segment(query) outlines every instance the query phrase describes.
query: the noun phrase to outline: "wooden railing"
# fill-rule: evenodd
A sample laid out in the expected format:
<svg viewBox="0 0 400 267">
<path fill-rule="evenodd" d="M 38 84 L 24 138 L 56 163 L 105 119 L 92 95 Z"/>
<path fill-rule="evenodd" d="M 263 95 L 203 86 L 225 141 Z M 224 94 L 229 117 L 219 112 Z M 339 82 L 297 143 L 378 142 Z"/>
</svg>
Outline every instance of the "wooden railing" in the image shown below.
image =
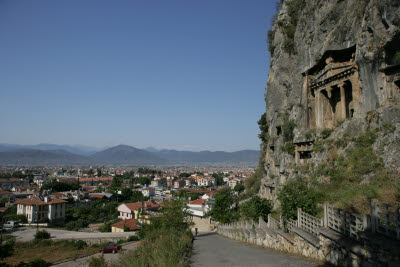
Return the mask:
<svg viewBox="0 0 400 267">
<path fill-rule="evenodd" d="M 281 226 L 280 222 L 276 220 L 273 218 L 272 218 L 271 214 L 268 214 L 268 227 L 272 229 L 280 229 L 281 227 Z"/>
<path fill-rule="evenodd" d="M 332 229 L 340 233 L 355 239 L 359 239 L 359 232 L 366 231 L 369 227 L 369 217 L 366 215 L 360 215 L 334 207 L 328 204 L 324 204 L 324 226 Z"/>
<path fill-rule="evenodd" d="M 294 228 L 298 227 L 298 222 L 297 220 L 289 219 L 286 222 L 286 227 L 289 233 L 293 233 L 294 229 Z"/>
<path fill-rule="evenodd" d="M 316 230 L 320 227 L 323 227 L 323 220 L 315 217 L 304 212 L 303 212 L 300 207 L 298 210 L 298 217 L 297 221 L 298 223 L 298 227 L 312 234 L 317 235 L 318 235 L 318 230 Z"/>
<path fill-rule="evenodd" d="M 378 233 L 400 240 L 400 206 L 391 205 L 387 204 L 380 203 L 375 200 L 371 200 L 371 225 L 372 231 Z"/>
</svg>

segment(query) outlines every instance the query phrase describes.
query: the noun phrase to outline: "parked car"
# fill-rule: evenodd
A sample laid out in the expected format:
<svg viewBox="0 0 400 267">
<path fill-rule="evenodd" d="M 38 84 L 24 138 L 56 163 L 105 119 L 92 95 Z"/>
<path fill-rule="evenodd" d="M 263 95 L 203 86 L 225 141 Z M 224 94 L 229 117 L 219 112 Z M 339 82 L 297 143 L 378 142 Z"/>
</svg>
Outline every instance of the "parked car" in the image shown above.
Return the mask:
<svg viewBox="0 0 400 267">
<path fill-rule="evenodd" d="M 100 253 L 117 253 L 121 248 L 121 246 L 117 244 L 111 244 L 109 245 L 104 248 L 100 249 Z"/>
<path fill-rule="evenodd" d="M 7 228 L 14 228 L 19 226 L 19 223 L 16 221 L 8 221 L 2 225 L 4 226 L 2 227 Z"/>
</svg>

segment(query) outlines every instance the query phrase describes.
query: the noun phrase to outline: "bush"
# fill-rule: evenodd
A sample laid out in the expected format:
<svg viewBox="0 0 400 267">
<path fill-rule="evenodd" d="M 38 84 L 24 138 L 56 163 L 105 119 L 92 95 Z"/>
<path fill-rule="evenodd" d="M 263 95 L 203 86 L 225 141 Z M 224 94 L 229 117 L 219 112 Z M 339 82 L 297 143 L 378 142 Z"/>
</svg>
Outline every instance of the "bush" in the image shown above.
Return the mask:
<svg viewBox="0 0 400 267">
<path fill-rule="evenodd" d="M 13 254 L 15 245 L 15 241 L 16 240 L 12 239 L 6 242 L 2 243 L 0 243 L 0 260 L 4 259 L 5 258 L 9 257 Z"/>
<path fill-rule="evenodd" d="M 271 203 L 269 200 L 260 198 L 259 196 L 254 196 L 252 199 L 246 202 L 241 205 L 239 211 L 242 217 L 256 221 L 261 217 L 266 221 L 267 221 L 268 214 L 271 213 L 272 207 Z"/>
<path fill-rule="evenodd" d="M 74 247 L 79 250 L 84 248 L 87 247 L 87 243 L 85 241 L 81 240 L 78 240 L 74 242 Z"/>
<path fill-rule="evenodd" d="M 328 138 L 331 134 L 333 131 L 334 130 L 326 128 L 322 130 L 321 133 L 321 137 L 324 139 Z"/>
<path fill-rule="evenodd" d="M 318 212 L 317 205 L 317 194 L 315 190 L 308 188 L 305 184 L 298 180 L 290 181 L 282 187 L 278 194 L 278 199 L 281 204 L 281 208 L 283 217 L 287 219 L 297 219 L 297 209 L 300 208 L 305 212 L 315 216 Z"/>
<path fill-rule="evenodd" d="M 139 237 L 135 235 L 131 235 L 133 236 L 129 236 L 127 240 L 127 242 L 138 241 L 139 239 Z"/>
<path fill-rule="evenodd" d="M 323 142 L 321 141 L 316 141 L 315 143 L 314 141 L 313 147 L 313 151 L 316 152 L 322 152 L 324 149 Z"/>
<path fill-rule="evenodd" d="M 192 231 L 187 231 L 183 232 L 171 230 L 172 231 L 151 239 L 144 239 L 141 244 L 135 251 L 123 255 L 118 266 L 134 267 L 137 266 L 182 266 L 179 264 L 188 248 L 191 244 L 193 239 Z M 94 267 L 99 265 L 90 265 Z"/>
<path fill-rule="evenodd" d="M 98 257 L 91 257 L 89 263 L 89 267 L 105 267 L 110 265 L 106 262 L 103 254 L 102 254 Z"/>
<path fill-rule="evenodd" d="M 307 140 L 311 139 L 314 135 L 314 131 L 312 130 L 310 131 L 309 131 L 305 133 L 305 137 Z"/>
<path fill-rule="evenodd" d="M 18 267 L 46 267 L 51 266 L 51 264 L 42 259 L 36 259 L 34 260 L 27 262 L 29 263 L 22 262 L 15 266 Z"/>
<path fill-rule="evenodd" d="M 284 141 L 293 141 L 294 135 L 293 131 L 296 126 L 295 121 L 293 120 L 289 120 L 289 116 L 287 113 L 283 113 L 282 116 L 282 123 L 283 121 L 281 128 L 282 128 L 282 132 L 284 139 Z"/>
<path fill-rule="evenodd" d="M 295 154 L 295 149 L 293 141 L 288 141 L 284 143 L 285 144 L 281 146 L 283 147 L 281 147 L 282 151 L 286 152 L 291 155 L 294 156 Z"/>
<path fill-rule="evenodd" d="M 39 240 L 50 239 L 51 236 L 50 233 L 45 230 L 41 230 L 37 232 L 34 236 L 35 240 Z"/>
</svg>

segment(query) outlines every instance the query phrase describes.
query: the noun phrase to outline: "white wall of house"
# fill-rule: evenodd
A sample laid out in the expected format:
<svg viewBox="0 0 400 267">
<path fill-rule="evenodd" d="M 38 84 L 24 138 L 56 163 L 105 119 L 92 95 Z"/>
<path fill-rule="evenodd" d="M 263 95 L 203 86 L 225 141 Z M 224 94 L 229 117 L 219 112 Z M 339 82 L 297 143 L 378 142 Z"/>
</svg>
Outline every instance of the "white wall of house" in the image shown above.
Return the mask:
<svg viewBox="0 0 400 267">
<path fill-rule="evenodd" d="M 118 209 L 119 214 L 118 218 L 120 218 L 124 220 L 127 219 L 134 219 L 135 215 L 134 214 L 125 204 L 121 204 L 117 209 Z"/>
</svg>

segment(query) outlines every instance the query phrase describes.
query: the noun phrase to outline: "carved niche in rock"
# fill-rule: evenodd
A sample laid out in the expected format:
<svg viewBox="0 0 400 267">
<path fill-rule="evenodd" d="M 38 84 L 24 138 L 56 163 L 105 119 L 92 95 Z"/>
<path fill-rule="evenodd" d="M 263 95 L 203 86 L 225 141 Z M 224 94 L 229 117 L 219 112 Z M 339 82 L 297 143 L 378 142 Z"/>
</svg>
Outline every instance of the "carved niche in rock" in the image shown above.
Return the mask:
<svg viewBox="0 0 400 267">
<path fill-rule="evenodd" d="M 303 85 L 304 93 L 306 97 L 306 127 L 311 129 L 318 128 L 333 128 L 346 119 L 358 116 L 359 103 L 362 93 L 359 81 L 358 67 L 355 61 L 355 55 L 356 47 L 355 46 L 341 50 L 330 50 L 325 52 L 320 60 L 311 68 L 302 74 L 304 79 Z"/>
<path fill-rule="evenodd" d="M 384 92 L 383 97 L 384 104 L 396 103 L 396 102 L 400 101 L 400 34 L 396 36 L 391 41 L 386 44 L 385 49 L 385 66 L 380 71 L 384 73 L 384 87 L 383 85 Z"/>
</svg>

